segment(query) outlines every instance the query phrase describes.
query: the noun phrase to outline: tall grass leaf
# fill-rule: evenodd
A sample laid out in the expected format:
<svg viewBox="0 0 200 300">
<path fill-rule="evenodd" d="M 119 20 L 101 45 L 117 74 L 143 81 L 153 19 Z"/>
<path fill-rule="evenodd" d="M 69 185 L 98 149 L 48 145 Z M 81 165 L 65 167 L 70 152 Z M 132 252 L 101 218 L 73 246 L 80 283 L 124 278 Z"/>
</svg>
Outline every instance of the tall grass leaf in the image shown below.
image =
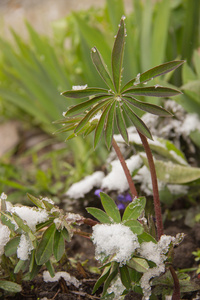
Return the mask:
<svg viewBox="0 0 200 300">
<path fill-rule="evenodd" d="M 163 0 L 156 3 L 157 7 L 156 13 L 153 25 L 152 44 L 151 51 L 152 61 L 151 59 L 152 66 L 162 64 L 165 58 L 166 44 L 167 44 L 168 32 L 170 16 L 171 8 L 170 1 L 168 0 Z"/>
<path fill-rule="evenodd" d="M 148 138 L 152 140 L 152 136 L 149 130 L 145 124 L 133 111 L 130 107 L 130 106 L 124 103 L 123 107 L 124 107 L 126 113 L 132 123 L 133 123 L 137 130 Z"/>
<path fill-rule="evenodd" d="M 124 119 L 122 111 L 122 106 L 121 108 L 120 103 L 118 103 L 117 105 L 116 103 L 116 108 L 115 113 L 116 111 L 116 116 L 117 126 L 119 131 L 123 138 L 127 145 L 128 144 L 129 144 L 128 134 L 127 131 L 126 127 L 127 127 Z"/>
<path fill-rule="evenodd" d="M 101 202 L 105 211 L 106 212 L 108 216 L 112 218 L 114 222 L 119 223 L 121 222 L 121 218 L 120 213 L 117 206 L 112 198 L 111 198 L 106 194 L 102 192 L 100 194 Z"/>
<path fill-rule="evenodd" d="M 112 104 L 113 103 L 108 103 L 105 107 L 102 113 L 98 123 L 96 127 L 95 133 L 94 136 L 94 149 L 95 149 L 97 145 L 100 140 L 103 130 L 104 130 L 105 122 L 108 112 Z"/>
<path fill-rule="evenodd" d="M 113 48 L 112 55 L 112 71 L 114 84 L 115 86 L 116 92 L 119 92 L 121 83 L 122 69 L 123 58 L 124 54 L 125 36 L 125 29 L 124 18 L 123 16 L 120 22 L 119 29 L 116 36 Z"/>
</svg>

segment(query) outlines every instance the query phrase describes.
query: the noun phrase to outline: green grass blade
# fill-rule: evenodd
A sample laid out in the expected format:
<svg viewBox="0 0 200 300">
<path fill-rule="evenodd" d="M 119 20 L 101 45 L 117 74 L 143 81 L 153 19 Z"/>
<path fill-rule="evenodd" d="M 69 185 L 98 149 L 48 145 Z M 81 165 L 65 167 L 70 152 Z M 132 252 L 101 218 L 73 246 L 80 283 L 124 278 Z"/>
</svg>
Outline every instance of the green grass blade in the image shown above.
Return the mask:
<svg viewBox="0 0 200 300">
<path fill-rule="evenodd" d="M 113 83 L 109 73 L 108 69 L 103 60 L 97 48 L 95 47 L 93 47 L 91 51 L 91 55 L 93 63 L 95 66 L 97 70 L 101 77 L 110 89 L 114 89 Z"/>
<path fill-rule="evenodd" d="M 116 101 L 115 101 L 110 108 L 109 112 L 108 113 L 107 119 L 105 127 L 105 138 L 106 144 L 108 149 L 110 149 L 113 137 L 113 132 L 114 120 L 116 104 Z"/>
<path fill-rule="evenodd" d="M 124 18 L 122 17 L 119 27 L 118 33 L 117 33 L 113 48 L 112 55 L 112 67 L 113 79 L 116 91 L 117 92 L 119 92 L 120 88 L 122 72 L 122 67 L 124 51 L 125 39 L 125 29 Z"/>
<path fill-rule="evenodd" d="M 138 117 L 127 103 L 125 105 L 125 102 L 123 106 L 125 111 L 125 112 L 129 118 L 132 123 L 133 123 L 137 130 L 148 138 L 152 140 L 153 139 L 151 134 L 149 130 L 143 121 Z"/>
<path fill-rule="evenodd" d="M 123 97 L 124 100 L 129 102 L 129 104 L 130 104 L 146 112 L 147 112 L 160 116 L 169 117 L 173 116 L 172 114 L 163 108 L 159 106 L 152 104 L 143 102 L 136 99 L 132 97 Z"/>
<path fill-rule="evenodd" d="M 166 97 L 176 96 L 177 95 L 178 95 L 183 93 L 175 89 L 165 87 L 155 86 L 151 86 L 149 87 L 129 88 L 123 92 L 123 95 L 134 95 L 141 96 Z"/>
<path fill-rule="evenodd" d="M 122 109 L 120 105 L 120 103 L 117 105 L 116 103 L 116 116 L 117 126 L 119 131 L 123 138 L 127 145 L 128 144 L 129 144 L 128 134 L 127 131 L 125 121 L 123 116 Z"/>
<path fill-rule="evenodd" d="M 105 121 L 109 110 L 112 104 L 113 103 L 108 103 L 106 107 L 104 109 L 98 123 L 95 131 L 94 140 L 94 149 L 95 149 L 97 145 L 100 140 L 102 133 L 103 130 L 105 125 Z"/>
<path fill-rule="evenodd" d="M 121 218 L 120 213 L 117 206 L 112 198 L 111 198 L 106 194 L 102 192 L 100 194 L 101 202 L 105 211 L 110 218 L 111 216 L 111 218 L 114 222 L 119 223 L 121 222 Z"/>
</svg>

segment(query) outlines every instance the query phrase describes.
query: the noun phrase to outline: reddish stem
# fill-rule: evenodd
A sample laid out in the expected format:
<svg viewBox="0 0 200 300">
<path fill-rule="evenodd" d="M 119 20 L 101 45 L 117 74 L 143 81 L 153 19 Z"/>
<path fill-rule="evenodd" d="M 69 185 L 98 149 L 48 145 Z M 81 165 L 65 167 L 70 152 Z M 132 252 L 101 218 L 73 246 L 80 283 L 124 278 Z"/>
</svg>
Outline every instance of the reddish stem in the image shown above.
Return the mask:
<svg viewBox="0 0 200 300">
<path fill-rule="evenodd" d="M 147 156 L 149 167 L 151 175 L 152 184 L 153 190 L 154 206 L 156 221 L 157 231 L 157 235 L 159 241 L 160 238 L 163 234 L 163 225 L 161 208 L 159 196 L 158 186 L 156 173 L 155 166 L 152 153 L 148 142 L 146 137 L 138 131 L 138 135 L 139 134 L 144 148 Z"/>
<path fill-rule="evenodd" d="M 128 182 L 129 186 L 133 199 L 138 196 L 133 180 L 124 158 L 119 147 L 116 142 L 114 138 L 113 137 L 112 144 L 112 145 L 116 153 L 121 164 L 123 169 Z"/>
<path fill-rule="evenodd" d="M 177 300 L 181 299 L 180 294 L 180 286 L 178 278 L 176 273 L 173 267 L 171 266 L 169 267 L 172 277 L 173 277 L 174 285 L 174 292 L 173 290 L 172 300 Z"/>
</svg>

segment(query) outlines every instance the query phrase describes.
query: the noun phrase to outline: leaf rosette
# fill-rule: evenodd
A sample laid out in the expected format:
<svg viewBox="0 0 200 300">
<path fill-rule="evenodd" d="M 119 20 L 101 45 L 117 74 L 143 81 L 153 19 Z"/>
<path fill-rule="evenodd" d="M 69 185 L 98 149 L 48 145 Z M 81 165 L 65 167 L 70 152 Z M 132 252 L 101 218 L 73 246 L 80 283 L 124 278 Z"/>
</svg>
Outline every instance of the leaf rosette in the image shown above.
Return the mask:
<svg viewBox="0 0 200 300">
<path fill-rule="evenodd" d="M 91 88 L 86 86 L 80 87 L 77 89 L 67 91 L 62 93 L 63 96 L 76 99 L 83 99 L 83 102 L 69 108 L 64 114 L 65 119 L 55 122 L 63 124 L 63 127 L 56 132 L 58 133 L 72 131 L 74 132 L 66 138 L 68 140 L 82 133 L 84 137 L 94 131 L 94 149 L 98 144 L 103 132 L 105 137 L 106 145 L 110 149 L 114 132 L 114 124 L 116 124 L 119 132 L 128 145 L 129 141 L 127 130 L 127 119 L 136 127 L 139 132 L 151 140 L 152 138 L 151 132 L 142 120 L 138 116 L 134 110 L 136 108 L 159 116 L 166 117 L 172 116 L 170 112 L 159 106 L 136 99 L 135 96 L 169 97 L 178 95 L 182 92 L 171 88 L 158 86 L 158 85 L 145 87 L 141 85 L 146 83 L 154 78 L 174 70 L 185 62 L 182 60 L 168 62 L 155 67 L 143 73 L 138 75 L 123 86 L 121 86 L 121 82 L 123 67 L 123 59 L 126 34 L 125 21 L 125 17 L 122 17 L 120 22 L 118 31 L 115 40 L 112 52 L 111 64 L 112 66 L 112 76 L 110 73 L 101 55 L 96 47 L 92 47 L 91 56 L 93 63 L 108 89 L 96 87 Z"/>
</svg>

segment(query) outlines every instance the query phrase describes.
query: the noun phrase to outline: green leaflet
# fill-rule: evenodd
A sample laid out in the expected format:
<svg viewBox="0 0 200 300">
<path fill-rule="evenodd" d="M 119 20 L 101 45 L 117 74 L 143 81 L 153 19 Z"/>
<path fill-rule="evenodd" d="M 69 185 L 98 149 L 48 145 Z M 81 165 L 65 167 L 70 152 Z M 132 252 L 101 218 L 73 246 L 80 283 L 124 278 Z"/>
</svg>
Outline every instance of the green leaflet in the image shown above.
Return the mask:
<svg viewBox="0 0 200 300">
<path fill-rule="evenodd" d="M 163 108 L 159 106 L 152 104 L 140 101 L 132 97 L 128 96 L 122 98 L 130 104 L 146 112 L 147 112 L 160 116 L 170 117 L 173 116 L 172 114 Z"/>
<path fill-rule="evenodd" d="M 54 256 L 57 262 L 58 261 L 62 258 L 62 257 L 64 253 L 65 249 L 65 243 L 63 235 L 61 231 L 56 230 L 55 232 L 54 239 L 54 243 L 53 250 Z"/>
<path fill-rule="evenodd" d="M 103 211 L 97 208 L 90 207 L 85 209 L 89 212 L 87 213 L 89 213 L 102 223 L 106 223 L 110 224 L 112 223 L 108 215 Z"/>
<path fill-rule="evenodd" d="M 146 198 L 144 197 L 141 197 L 134 199 L 126 208 L 123 215 L 122 221 L 133 220 L 137 220 L 141 215 L 145 208 L 146 202 Z"/>
<path fill-rule="evenodd" d="M 114 120 L 116 104 L 116 101 L 115 101 L 110 108 L 109 112 L 108 113 L 106 122 L 105 127 L 105 138 L 106 144 L 108 149 L 110 149 L 113 137 L 113 130 Z"/>
<path fill-rule="evenodd" d="M 110 270 L 111 266 L 111 264 L 107 265 L 109 266 L 106 266 L 102 274 L 99 278 L 95 284 L 95 285 L 92 292 L 94 294 L 101 285 L 102 285 L 109 275 Z"/>
<path fill-rule="evenodd" d="M 28 198 L 30 199 L 32 203 L 33 203 L 39 208 L 43 209 L 44 207 L 43 208 L 43 204 L 42 200 L 39 199 L 35 197 L 28 193 L 27 194 Z"/>
<path fill-rule="evenodd" d="M 127 127 L 125 123 L 122 111 L 122 107 L 119 105 L 121 104 L 119 101 L 119 104 L 116 104 L 116 116 L 117 126 L 119 131 L 123 138 L 127 145 L 128 144 L 129 144 L 128 134 L 127 131 L 126 127 Z"/>
<path fill-rule="evenodd" d="M 112 67 L 113 79 L 115 87 L 116 92 L 119 92 L 120 88 L 122 72 L 122 67 L 124 51 L 125 37 L 125 27 L 124 20 L 123 16 L 119 25 L 119 29 L 117 34 L 113 48 L 112 55 Z"/>
<path fill-rule="evenodd" d="M 131 220 L 133 219 L 124 221 L 124 225 L 129 227 L 133 233 L 139 235 L 143 233 L 144 229 L 140 222 L 136 220 Z"/>
<path fill-rule="evenodd" d="M 131 287 L 131 281 L 128 269 L 126 265 L 121 266 L 123 267 L 119 267 L 120 274 L 121 280 L 121 281 L 128 291 Z"/>
<path fill-rule="evenodd" d="M 168 97 L 175 96 L 181 94 L 181 92 L 175 89 L 165 87 L 155 86 L 149 86 L 151 87 L 132 88 L 126 89 L 128 90 L 123 91 L 123 95 L 132 95 L 145 96 L 162 97 Z"/>
<path fill-rule="evenodd" d="M 5 245 L 4 249 L 6 257 L 7 255 L 8 257 L 13 255 L 16 254 L 18 245 L 19 245 L 20 239 L 20 237 L 18 236 L 16 237 L 15 237 L 9 240 L 9 242 Z"/>
<path fill-rule="evenodd" d="M 108 70 L 107 67 L 104 62 L 99 52 L 96 47 L 93 47 L 91 51 L 91 55 L 93 63 L 95 66 L 98 72 L 104 81 L 110 89 L 114 89 L 113 83 Z"/>
<path fill-rule="evenodd" d="M 40 242 L 36 250 L 35 258 L 38 265 L 42 265 L 47 262 L 53 253 L 53 248 L 54 236 L 56 228 L 55 224 L 53 223 L 44 233 Z"/>
<path fill-rule="evenodd" d="M 22 291 L 22 289 L 21 285 L 18 284 L 13 282 L 4 280 L 0 280 L 0 289 L 2 289 L 9 292 L 14 293 L 18 293 Z"/>
<path fill-rule="evenodd" d="M 69 98 L 85 98 L 91 96 L 101 94 L 99 95 L 106 94 L 109 92 L 105 89 L 101 88 L 84 88 L 86 89 L 73 90 L 69 90 L 62 93 L 60 94 L 62 95 Z"/>
<path fill-rule="evenodd" d="M 156 244 L 157 243 L 155 239 L 148 233 L 146 232 L 141 233 L 143 234 L 138 235 L 138 240 L 140 244 L 144 242 L 150 242 L 151 241 Z"/>
<path fill-rule="evenodd" d="M 137 129 L 137 130 L 148 138 L 152 140 L 152 138 L 151 134 L 149 130 L 145 124 L 133 111 L 127 103 L 125 104 L 124 102 L 123 106 L 125 110 L 125 111 L 128 116 L 130 120 L 134 125 Z"/>
<path fill-rule="evenodd" d="M 133 257 L 132 259 L 127 262 L 127 266 L 130 268 L 134 269 L 139 272 L 144 273 L 149 269 L 149 266 L 146 260 L 142 258 Z"/>
<path fill-rule="evenodd" d="M 118 263 L 114 262 L 112 262 L 112 266 L 111 266 L 109 275 L 106 280 L 104 284 L 103 290 L 102 297 L 105 296 L 107 290 L 112 280 L 117 276 L 118 272 Z"/>
<path fill-rule="evenodd" d="M 112 218 L 114 222 L 119 223 L 121 222 L 121 217 L 117 206 L 112 198 L 111 198 L 106 194 L 102 192 L 100 194 L 101 201 L 104 209 L 108 216 Z"/>
</svg>

